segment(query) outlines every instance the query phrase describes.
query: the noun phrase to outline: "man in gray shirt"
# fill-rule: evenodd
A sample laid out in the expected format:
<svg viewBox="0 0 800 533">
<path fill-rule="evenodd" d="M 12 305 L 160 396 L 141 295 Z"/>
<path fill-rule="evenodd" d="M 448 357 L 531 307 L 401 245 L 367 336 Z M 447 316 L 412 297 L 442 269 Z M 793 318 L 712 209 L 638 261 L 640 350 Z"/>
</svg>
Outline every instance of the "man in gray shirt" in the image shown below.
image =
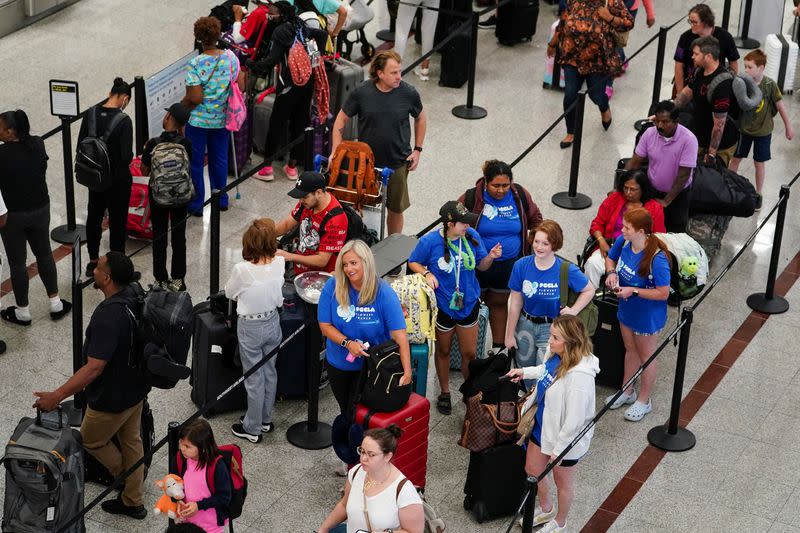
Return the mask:
<svg viewBox="0 0 800 533">
<path fill-rule="evenodd" d="M 387 192 L 387 234 L 401 233 L 403 228 L 403 213 L 410 205 L 407 181 L 409 171 L 415 170 L 419 162 L 426 131 L 426 116 L 419 94 L 414 87 L 401 80 L 401 57 L 392 50 L 378 53 L 370 65 L 370 78 L 351 93 L 337 116 L 332 132 L 332 155 L 343 138 L 343 133 L 348 120 L 358 115 L 359 140 L 368 144 L 374 153 L 376 167 L 391 167 L 395 171 L 389 182 Z M 414 119 L 414 144 L 412 149 L 409 115 Z"/>
</svg>

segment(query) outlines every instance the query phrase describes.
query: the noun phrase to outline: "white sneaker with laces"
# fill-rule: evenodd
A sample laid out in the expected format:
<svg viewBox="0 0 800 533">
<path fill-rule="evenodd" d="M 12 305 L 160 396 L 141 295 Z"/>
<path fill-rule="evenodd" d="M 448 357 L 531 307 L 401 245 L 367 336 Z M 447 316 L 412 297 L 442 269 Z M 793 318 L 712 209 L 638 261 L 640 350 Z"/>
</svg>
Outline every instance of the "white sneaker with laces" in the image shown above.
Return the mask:
<svg viewBox="0 0 800 533">
<path fill-rule="evenodd" d="M 543 512 L 539 506 L 536 507 L 534 511 L 533 523 L 533 527 L 537 527 L 541 525 L 549 522 L 554 519 L 556 515 L 558 510 L 556 501 L 554 501 L 551 510 L 547 512 Z M 517 523 L 521 528 L 524 519 L 520 518 Z"/>
<path fill-rule="evenodd" d="M 608 407 L 612 410 L 617 409 L 623 406 L 623 405 L 632 404 L 637 400 L 637 395 L 635 389 L 631 394 L 623 394 L 615 401 Z M 612 401 L 616 393 L 606 397 L 605 403 L 608 404 Z"/>
<path fill-rule="evenodd" d="M 421 80 L 419 81 L 427 81 L 430 79 L 429 76 L 429 68 L 421 67 L 422 66 L 418 66 L 414 68 L 414 72 L 416 76 Z"/>
<path fill-rule="evenodd" d="M 539 533 L 567 533 L 567 525 L 565 521 L 564 526 L 559 526 L 554 519 L 545 524 L 539 531 Z"/>
</svg>

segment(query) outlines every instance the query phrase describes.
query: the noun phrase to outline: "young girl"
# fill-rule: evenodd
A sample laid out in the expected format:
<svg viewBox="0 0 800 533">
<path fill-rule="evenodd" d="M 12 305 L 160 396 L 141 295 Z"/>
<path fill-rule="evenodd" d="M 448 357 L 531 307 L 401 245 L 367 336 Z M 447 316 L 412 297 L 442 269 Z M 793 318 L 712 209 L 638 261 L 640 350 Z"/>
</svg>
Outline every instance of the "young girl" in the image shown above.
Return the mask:
<svg viewBox="0 0 800 533">
<path fill-rule="evenodd" d="M 178 517 L 180 521 L 191 523 L 201 527 L 206 533 L 222 533 L 228 521 L 228 508 L 231 498 L 232 490 L 230 474 L 224 461 L 217 460 L 214 472 L 214 494 L 208 485 L 206 469 L 216 460 L 220 453 L 215 441 L 211 427 L 206 420 L 197 418 L 181 428 L 179 444 L 183 468 L 178 473 L 184 480 L 185 499 L 178 503 Z"/>
</svg>

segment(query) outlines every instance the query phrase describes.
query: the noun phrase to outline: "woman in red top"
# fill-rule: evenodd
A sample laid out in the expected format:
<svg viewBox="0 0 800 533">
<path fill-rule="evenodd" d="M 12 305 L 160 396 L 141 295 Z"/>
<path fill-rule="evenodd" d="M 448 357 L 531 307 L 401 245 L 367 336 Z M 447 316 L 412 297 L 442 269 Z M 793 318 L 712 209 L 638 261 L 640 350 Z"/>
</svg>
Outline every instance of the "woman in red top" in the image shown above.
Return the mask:
<svg viewBox="0 0 800 533">
<path fill-rule="evenodd" d="M 635 208 L 644 207 L 649 212 L 653 222 L 653 233 L 666 233 L 664 218 L 663 207 L 654 197 L 655 192 L 651 185 L 645 172 L 640 170 L 621 173 L 617 180 L 616 189 L 601 203 L 596 216 L 591 223 L 589 232 L 597 241 L 597 246 L 586 262 L 584 269 L 586 275 L 595 287 L 599 287 L 600 278 L 605 272 L 605 258 L 611 245 L 617 237 L 621 234 L 623 215 L 628 211 Z"/>
</svg>

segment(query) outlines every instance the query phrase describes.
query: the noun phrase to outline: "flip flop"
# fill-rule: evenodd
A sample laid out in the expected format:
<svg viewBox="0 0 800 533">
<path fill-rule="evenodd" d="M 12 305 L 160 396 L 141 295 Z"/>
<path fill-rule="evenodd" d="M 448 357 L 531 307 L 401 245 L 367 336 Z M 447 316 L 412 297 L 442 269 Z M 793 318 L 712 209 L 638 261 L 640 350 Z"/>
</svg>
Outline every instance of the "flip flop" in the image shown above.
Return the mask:
<svg viewBox="0 0 800 533">
<path fill-rule="evenodd" d="M 69 313 L 72 307 L 71 303 L 63 299 L 61 299 L 62 306 L 62 310 L 57 312 L 50 312 L 51 320 L 55 321 L 59 320 Z"/>
<path fill-rule="evenodd" d="M 4 320 L 18 325 L 25 326 L 31 326 L 31 320 L 22 320 L 17 317 L 15 312 L 16 306 L 12 306 L 7 308 L 0 311 L 0 317 Z"/>
</svg>

